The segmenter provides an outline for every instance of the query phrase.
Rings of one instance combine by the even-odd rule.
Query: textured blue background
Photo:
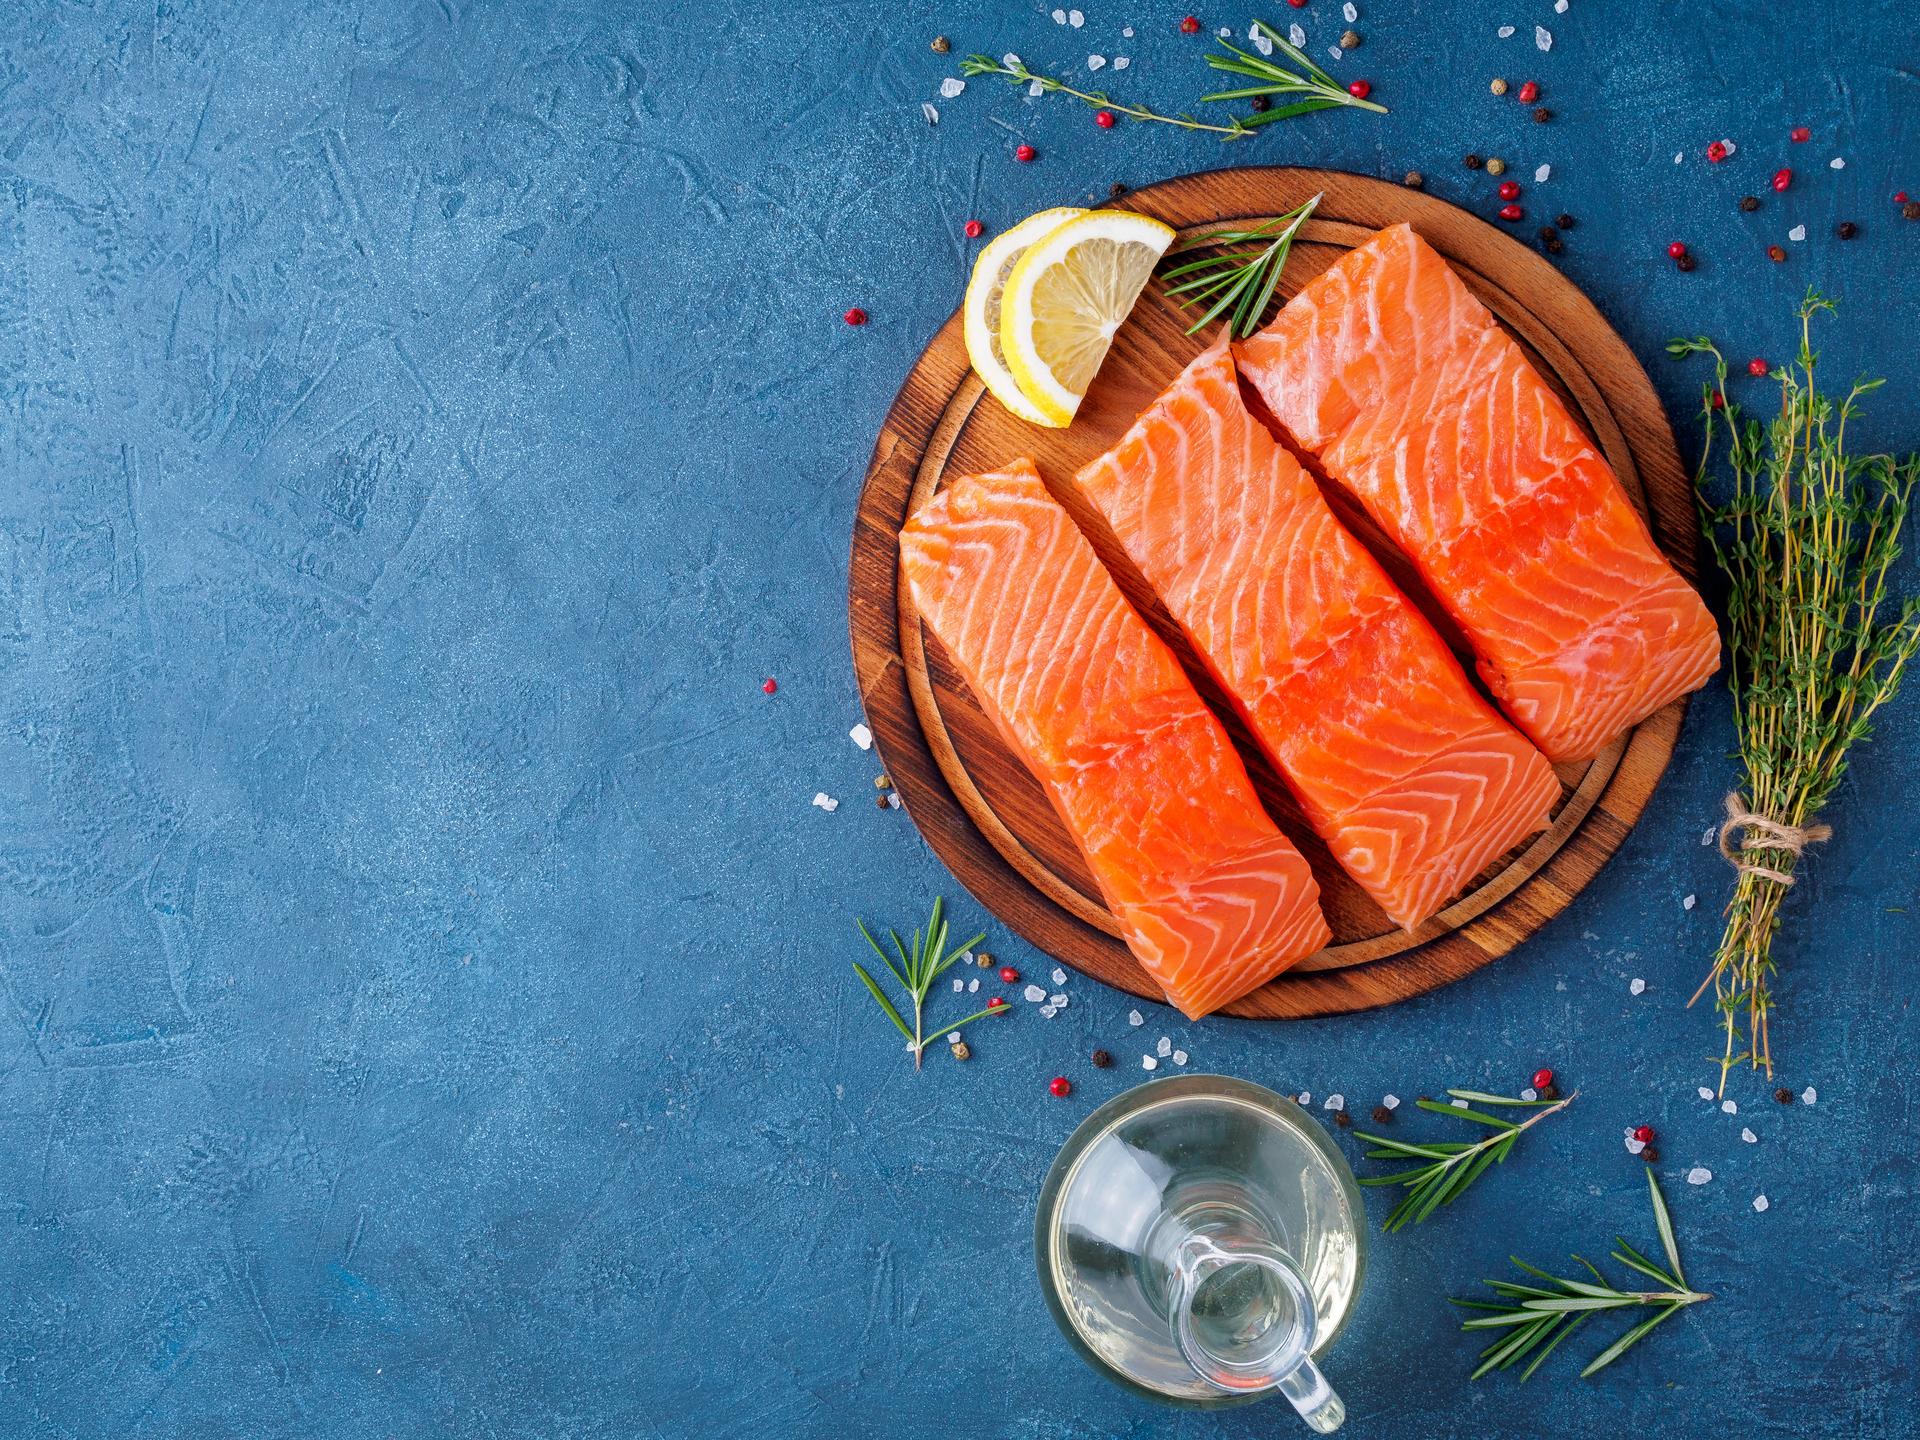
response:
[[[1335,68],[1370,75],[1391,116],[1308,116],[1233,150],[979,82],[950,102],[935,87],[972,48],[1076,67],[1091,53],[1135,57],[1113,88],[1177,108],[1207,83],[1167,4],[1088,0],[1083,31],[1055,26],[1044,4],[183,4],[7,5],[0,19],[0,333],[7,479],[0,510],[0,1432],[36,1436],[1242,1436],[1295,1433],[1266,1406],[1220,1418],[1156,1410],[1084,1371],[1052,1329],[1031,1278],[1027,1239],[1037,1181],[1076,1118],[1139,1075],[1140,1043],[1168,1032],[1203,1066],[1367,1105],[1460,1082],[1513,1088],[1545,1061],[1585,1093],[1512,1164],[1422,1231],[1379,1239],[1358,1320],[1328,1361],[1362,1437],[1613,1436],[1629,1424],[1700,1434],[1910,1436],[1920,1351],[1915,842],[1905,781],[1920,757],[1920,709],[1904,705],[1858,764],[1784,940],[1783,1081],[1821,1101],[1785,1110],[1742,1075],[1737,1119],[1698,1101],[1711,1020],[1681,1008],[1709,953],[1728,876],[1699,838],[1730,779],[1728,705],[1717,687],[1694,708],[1671,774],[1617,860],[1544,935],[1464,984],[1381,1014],[1289,1025],[1124,1023],[1131,1000],[1078,980],[1069,1012],[975,1027],[975,1061],[913,1073],[849,971],[852,913],[907,925],[938,891],[979,917],[900,814],[875,811],[843,627],[846,535],[873,432],[913,356],[957,301],[970,253],[959,227],[1227,161],[1305,161],[1394,177],[1417,166],[1438,195],[1494,209],[1464,149],[1555,168],[1528,206],[1580,217],[1562,262],[1646,359],[1693,447],[1692,375],[1658,355],[1670,333],[1711,331],[1739,358],[1786,352],[1793,300],[1812,281],[1844,299],[1833,370],[1888,374],[1861,438],[1915,444],[1919,235],[1887,197],[1920,181],[1916,21],[1904,4],[1365,3],[1365,46]],[[1465,1382],[1472,1350],[1444,1302],[1518,1250],[1540,1260],[1649,1234],[1640,1174],[1620,1131],[1653,1122],[1694,1280],[1719,1296],[1589,1384],[1568,1352],[1529,1385]],[[1494,73],[1545,84],[1551,126],[1486,93]],[[1299,18],[1320,55],[1342,27],[1333,0],[1313,0]],[[1781,267],[1760,254],[1799,220],[1813,233]],[[1703,259],[1683,276],[1661,254],[1678,235]],[[1046,963],[998,931],[991,947],[1033,971]],[[1764,177],[1789,160],[1801,178],[1776,200]],[[1699,152],[1722,134],[1741,150],[1712,170]],[[1098,1075],[1082,1059],[1098,1043],[1125,1063]],[[1001,120],[1041,147],[1024,168]],[[1245,30],[1242,3],[1202,17]]]

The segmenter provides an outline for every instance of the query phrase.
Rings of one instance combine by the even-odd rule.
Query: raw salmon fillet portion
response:
[[[1037,777],[1083,854],[1134,955],[1180,1011],[1196,1019],[1266,982],[1331,938],[1307,862],[1261,809],[1240,759],[1171,652],[1134,612],[1064,509],[1044,488],[1030,459],[998,471],[957,480],[916,514],[900,533],[902,568],[914,602],[1009,743]]]
[[[1561,787],[1545,758],[1476,693],[1443,641],[1333,514],[1312,478],[1245,408],[1224,334],[1149,407],[1114,448],[1078,473],[1077,482],[1227,690],[1334,856],[1393,921],[1410,930],[1433,914],[1491,862],[1546,824]]]
[[[1469,640],[1486,684],[1511,717],[1553,761],[1585,760],[1660,707],[1702,685],[1719,667],[1719,641],[1713,620],[1696,593],[1661,555],[1607,463],[1514,343],[1438,254],[1404,223],[1383,231],[1306,285],[1268,328],[1239,347],[1240,368],[1293,439],[1316,456],[1410,559]]]

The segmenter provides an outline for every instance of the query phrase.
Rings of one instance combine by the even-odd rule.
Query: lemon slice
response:
[[[1050,427],[1069,425],[1121,325],[1176,233],[1161,222],[1130,212],[1097,209],[1066,220],[1030,244],[1007,277],[1000,307],[1000,347],[1018,387]]]
[[[963,303],[965,341],[970,364],[992,393],[1013,415],[1032,424],[1050,424],[1043,412],[1024,395],[1006,364],[1000,342],[1000,307],[1006,281],[1016,262],[1031,244],[1066,221],[1087,213],[1082,208],[1062,207],[1041,211],[995,237],[978,255]]]

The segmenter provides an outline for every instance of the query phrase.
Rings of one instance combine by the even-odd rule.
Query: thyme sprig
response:
[[[1163,271],[1167,294],[1184,307],[1206,305],[1205,310],[1186,333],[1192,336],[1226,313],[1234,335],[1244,338],[1260,328],[1290,253],[1294,238],[1323,196],[1317,194],[1301,206],[1254,229],[1216,230],[1179,243],[1170,254],[1179,255],[1196,249],[1264,242],[1257,250],[1229,249]]]
[[[1290,71],[1266,56],[1247,52],[1226,41],[1220,42],[1229,55],[1207,55],[1207,63],[1214,69],[1251,78],[1261,83],[1202,96],[1202,101],[1223,102],[1262,96],[1297,95],[1305,97],[1246,117],[1241,126],[1248,129],[1314,111],[1339,107],[1355,108],[1385,114],[1387,107],[1349,93],[1334,77],[1265,22],[1255,21],[1252,28],[1298,69]]]
[[[1492,1165],[1504,1162],[1521,1133],[1571,1104],[1578,1091],[1558,1100],[1529,1101],[1463,1089],[1449,1089],[1448,1096],[1470,1103],[1464,1107],[1421,1098],[1417,1108],[1491,1127],[1498,1133],[1474,1142],[1412,1142],[1360,1132],[1356,1136],[1376,1147],[1365,1152],[1368,1159],[1401,1161],[1409,1158],[1427,1162],[1392,1174],[1360,1178],[1360,1185],[1401,1185],[1408,1191],[1385,1221],[1382,1229],[1390,1232],[1427,1220],[1441,1204],[1450,1204]],[[1477,1104],[1535,1111],[1528,1119],[1517,1123],[1470,1107]]]
[[[1705,506],[1704,529],[1711,552],[1729,582],[1730,668],[1745,802],[1752,812],[1785,826],[1807,828],[1828,802],[1845,773],[1851,746],[1869,737],[1875,712],[1893,698],[1920,643],[1920,599],[1890,600],[1888,580],[1920,468],[1920,456],[1850,453],[1845,430],[1860,397],[1881,385],[1879,380],[1857,382],[1838,403],[1817,390],[1809,322],[1833,303],[1811,292],[1800,306],[1801,341],[1795,363],[1775,370],[1781,409],[1764,426],[1724,400],[1728,365],[1708,338],[1674,340],[1668,354],[1711,356],[1715,374],[1701,396],[1705,443],[1695,481]],[[1743,866],[1727,906],[1725,928],[1711,968],[1694,999],[1712,986],[1724,1033],[1719,1086],[1742,1060],[1772,1075],[1770,1029],[1780,908],[1790,884]],[[1757,865],[1791,878],[1798,856],[1789,850],[1755,848],[1741,853]],[[1732,497],[1717,505],[1711,496],[1716,443],[1724,431]]]
[[[985,932],[948,949],[949,925],[943,914],[943,899],[936,898],[927,927],[914,931],[910,946],[892,929],[887,932],[899,960],[899,965],[878,944],[858,917],[855,925],[895,980],[906,990],[912,1002],[913,1025],[910,1030],[896,1007],[860,962],[853,962],[853,968],[870,993],[903,1036],[919,1071],[926,1045],[961,1026],[989,1016],[1010,1013],[1011,1006],[991,1006],[928,1034],[923,1034],[923,1007],[934,982],[985,936]]]
[[[1557,1277],[1510,1255],[1513,1265],[1544,1283],[1535,1285],[1490,1280],[1483,1283],[1502,1298],[1497,1302],[1452,1299],[1455,1305],[1488,1313],[1462,1323],[1465,1330],[1502,1331],[1480,1355],[1480,1363],[1470,1378],[1477,1379],[1495,1369],[1506,1369],[1531,1355],[1519,1378],[1524,1383],[1566,1336],[1597,1311],[1655,1306],[1656,1313],[1633,1326],[1593,1359],[1580,1373],[1583,1379],[1610,1365],[1657,1326],[1686,1307],[1711,1299],[1712,1295],[1693,1290],[1684,1277],[1670,1215],[1652,1169],[1647,1175],[1654,1216],[1667,1264],[1664,1269],[1618,1236],[1612,1258],[1663,1286],[1660,1290],[1622,1290],[1611,1285],[1599,1269],[1577,1254],[1572,1257],[1594,1277],[1593,1282]]]
[[[1201,121],[1188,114],[1164,114],[1143,106],[1118,101],[1103,91],[1082,90],[1054,77],[1035,72],[1015,55],[999,59],[983,54],[973,54],[962,59],[960,68],[963,76],[1000,75],[1017,84],[1030,85],[1037,82],[1045,92],[1065,94],[1093,106],[1126,115],[1136,120],[1164,124],[1190,130],[1219,134],[1223,140],[1237,140],[1253,134],[1252,121],[1264,120],[1265,116],[1255,116],[1245,121],[1236,117],[1224,124]]]

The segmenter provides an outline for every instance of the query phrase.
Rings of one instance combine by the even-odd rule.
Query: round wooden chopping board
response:
[[[1070,487],[1072,474],[1110,446],[1210,337],[1183,334],[1194,317],[1166,298],[1157,280],[1141,298],[1069,430],[1042,430],[1011,417],[969,370],[958,313],[941,329],[910,372],[879,434],[856,517],[848,590],[856,676],[879,753],[914,823],[965,886],[1002,921],[1043,950],[1101,980],[1152,1001],[1163,998],[1124,945],[1079,852],[1038,785],[986,717],[898,582],[898,530],[949,476],[994,468],[1024,453],[1080,524],[1136,608],[1175,650],[1232,734],[1267,809],[1311,861],[1335,937],[1326,949],[1225,1009],[1260,1019],[1327,1015],[1390,1003],[1443,986],[1510,950],[1560,912],[1620,845],[1668,764],[1686,702],[1659,712],[1588,764],[1558,767],[1564,791],[1550,828],[1486,870],[1466,893],[1411,935],[1394,926],[1336,865],[1220,697],[1167,614]],[[1256,167],[1188,175],[1130,193],[1116,203],[1193,233],[1273,218],[1321,191],[1324,198],[1295,245],[1280,288],[1286,297],[1380,228],[1407,220],[1446,257],[1583,422],[1673,562],[1691,580],[1698,568],[1694,500],[1666,417],[1643,368],[1591,303],[1542,256],[1472,215],[1436,199],[1368,177],[1302,168]],[[1412,572],[1357,510],[1336,500],[1336,508],[1464,657],[1458,636]]]

